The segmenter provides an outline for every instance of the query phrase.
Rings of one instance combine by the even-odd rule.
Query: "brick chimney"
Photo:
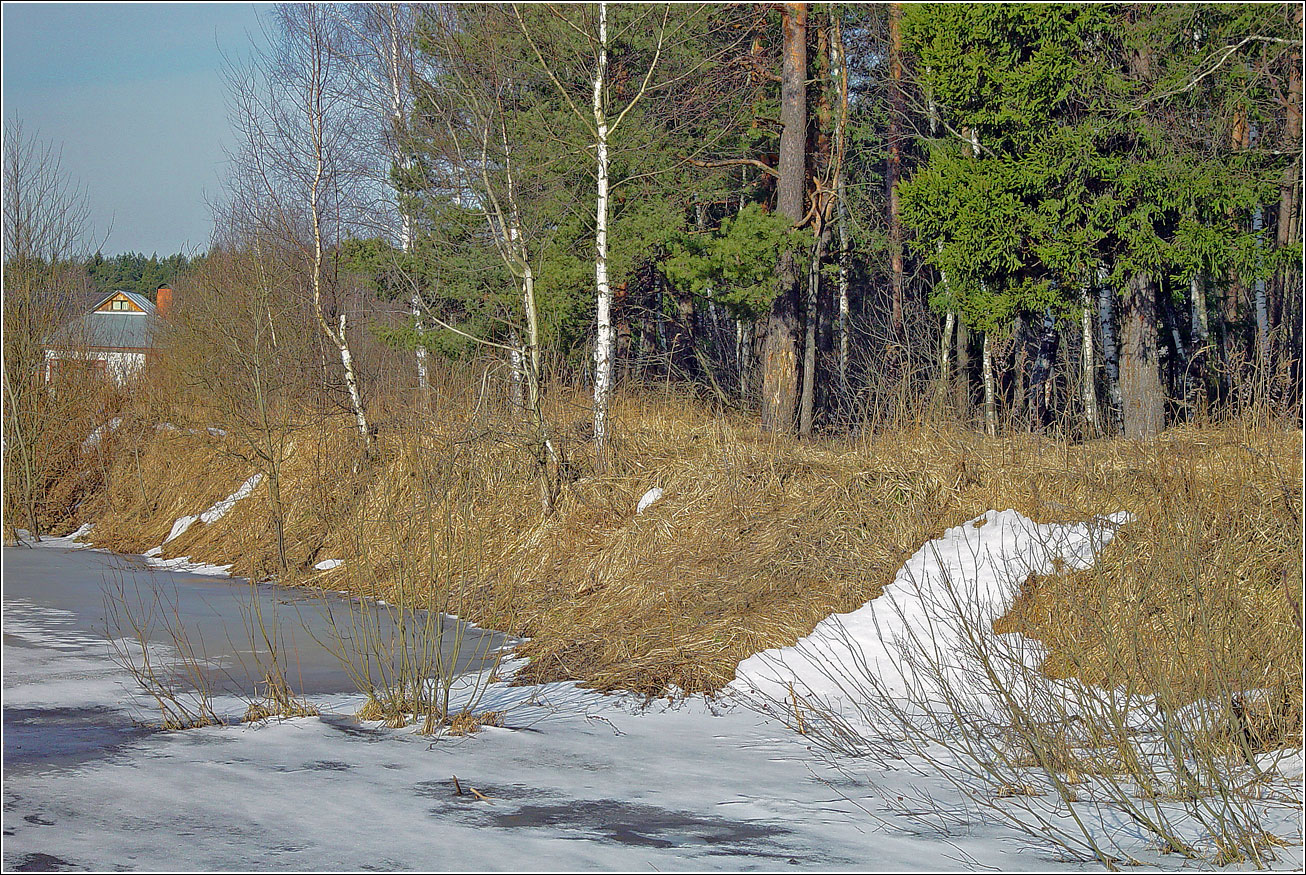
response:
[[[156,311],[159,316],[165,318],[169,316],[172,305],[172,299],[173,293],[171,288],[166,285],[161,285],[156,292]]]

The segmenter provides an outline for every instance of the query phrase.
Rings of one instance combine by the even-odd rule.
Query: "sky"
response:
[[[271,8],[265,4],[219,3],[167,3],[101,4],[4,2],[2,11],[3,117],[6,141],[19,121],[25,134],[62,147],[62,169],[85,189],[90,207],[91,247],[108,256],[125,252],[198,254],[207,248],[212,231],[211,204],[220,200],[228,150],[233,144],[223,81],[224,56],[240,63],[262,39],[259,18]]]

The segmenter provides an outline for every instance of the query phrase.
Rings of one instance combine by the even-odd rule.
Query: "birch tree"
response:
[[[632,31],[651,25],[654,30],[651,56],[632,94],[619,104],[613,105],[608,75],[609,57],[608,4],[599,3],[593,17],[581,14],[576,21],[551,8],[550,13],[561,20],[564,26],[581,34],[593,53],[592,75],[589,81],[588,112],[555,69],[556,63],[545,57],[533,28],[515,4],[513,8],[516,21],[538,64],[553,84],[588,138],[587,143],[595,152],[595,240],[596,336],[594,347],[594,382],[593,425],[596,456],[600,469],[607,465],[609,445],[608,413],[614,382],[615,335],[612,319],[613,294],[609,274],[609,247],[608,230],[613,182],[610,176],[611,146],[628,115],[646,98],[652,87],[665,88],[669,81],[655,82],[669,30],[670,5],[643,9],[624,27]]]
[[[346,311],[328,314],[325,267],[327,252],[347,220],[348,201],[360,176],[356,163],[358,124],[341,71],[341,32],[329,9],[313,4],[277,6],[275,44],[247,76],[232,76],[234,120],[242,142],[237,159],[243,170],[263,187],[277,231],[300,248],[308,274],[308,289],[317,326],[338,353],[357,430],[365,447],[371,446],[372,438],[349,338]]]
[[[467,339],[508,354],[514,387],[519,387],[533,433],[532,446],[537,468],[542,511],[551,513],[557,496],[561,459],[544,416],[541,353],[541,317],[536,285],[540,243],[539,220],[531,221],[520,155],[531,121],[518,105],[521,90],[519,58],[505,39],[506,16],[499,9],[451,10],[427,16],[423,49],[428,69],[419,102],[426,129],[424,135],[433,165],[432,174],[444,174],[444,181],[436,185],[449,197],[477,205],[501,262],[516,285],[524,324],[508,328],[508,344],[485,335]],[[531,193],[539,195],[549,183],[539,183],[548,173],[537,165]],[[436,326],[465,335],[461,329],[432,314]]]
[[[414,238],[414,220],[407,190],[414,169],[413,154],[408,142],[413,100],[412,87],[417,12],[411,3],[332,5],[328,7],[342,32],[340,61],[345,65],[366,118],[358,145],[372,154],[361,157],[363,166],[370,167],[379,188],[390,193],[389,209],[376,209],[377,214],[393,216],[393,225],[385,230],[396,240],[402,256],[412,257]],[[419,391],[429,393],[428,351],[425,344],[424,310],[421,287],[414,283],[408,303],[411,318],[418,336],[414,354]]]

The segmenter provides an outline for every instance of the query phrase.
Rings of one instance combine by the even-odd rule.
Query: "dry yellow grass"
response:
[[[1123,509],[1136,515],[1092,571],[1032,582],[1008,623],[1053,644],[1053,670],[1113,679],[1130,664],[1175,678],[1174,687],[1195,695],[1207,692],[1190,656],[1200,650],[1255,687],[1283,689],[1300,714],[1300,631],[1288,597],[1301,587],[1301,431],[1234,425],[1178,428],[1151,442],[1108,440],[1074,444],[1023,434],[994,439],[944,426],[805,442],[765,435],[750,421],[675,396],[623,395],[613,410],[615,462],[600,474],[584,434],[584,401],[557,391],[548,412],[567,478],[553,514],[543,515],[526,436],[509,413],[478,402],[472,389],[436,395],[430,417],[378,416],[384,422],[372,458],[360,462],[355,436],[343,420],[302,428],[291,436],[282,483],[290,572],[279,573],[267,491],[262,487],[212,527],[198,524],[164,551],[234,565],[232,572],[305,584],[328,579],[331,587],[429,605],[529,639],[518,651],[531,659],[520,680],[579,679],[599,689],[714,691],[732,679],[737,662],[760,649],[791,644],[831,613],[852,610],[878,594],[912,552],[947,528],[991,509],[1015,508],[1041,522],[1074,521]],[[196,513],[230,493],[255,469],[239,461],[239,437],[200,433],[146,431],[143,444],[115,456],[94,537],[99,544],[136,552],[161,543],[177,516]],[[655,485],[665,496],[643,514],[635,514],[638,497]],[[323,577],[311,565],[324,558],[345,558],[346,565]]]

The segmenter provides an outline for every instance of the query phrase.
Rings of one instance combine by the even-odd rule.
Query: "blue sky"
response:
[[[131,251],[164,255],[181,251],[193,254],[207,248],[212,228],[209,203],[220,198],[226,166],[224,147],[232,146],[222,73],[224,54],[237,61],[249,55],[253,40],[263,41],[258,18],[271,8],[265,4],[210,3],[75,4],[3,3],[3,117],[7,135],[14,118],[22,121],[24,133],[62,145],[63,169],[85,187],[90,203],[93,234],[105,255]]]

